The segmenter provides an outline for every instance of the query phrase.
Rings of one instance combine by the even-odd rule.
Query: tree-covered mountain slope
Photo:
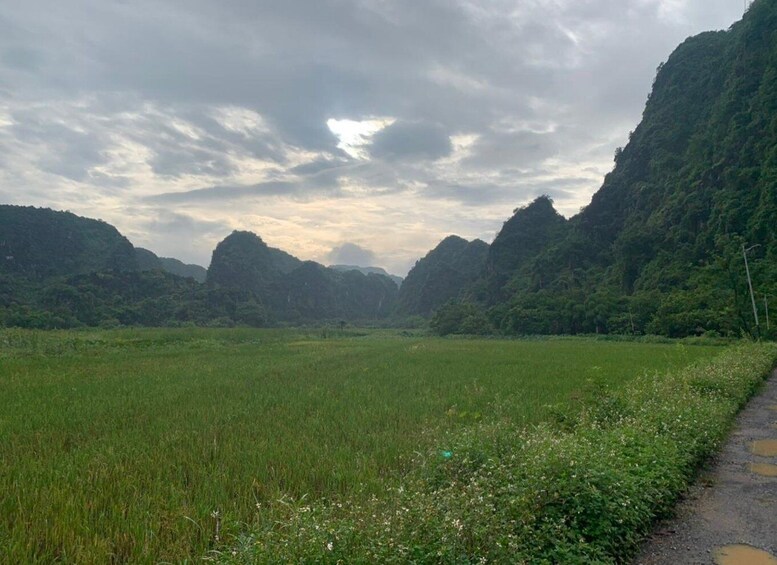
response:
[[[736,335],[742,332],[763,333],[765,328],[756,329],[745,273],[743,246],[759,245],[747,253],[762,327],[768,299],[777,305],[777,0],[756,0],[742,21],[725,32],[710,32],[688,39],[659,68],[641,120],[625,147],[616,151],[615,166],[587,207],[566,222],[556,213],[545,197],[520,210],[506,223],[492,245],[486,266],[475,284],[458,292],[479,302],[496,326],[509,333],[563,333],[596,332],[652,333],[677,336],[709,332]]]
[[[276,259],[276,253],[258,236],[248,231],[235,231],[217,245],[213,253],[207,276],[207,282],[212,285],[251,291],[260,294],[266,294],[272,285],[278,281],[283,273]]]
[[[303,323],[329,321],[367,321],[385,318],[394,311],[398,287],[388,276],[351,270],[342,272],[311,262],[304,262],[281,250],[269,247],[255,233],[235,231],[217,246],[209,269],[158,256],[146,249],[136,248],[113,227],[105,223],[53,210],[0,205],[0,325],[40,328],[58,328],[104,325],[242,325],[263,326],[279,323]]]
[[[514,214],[504,225],[488,249],[484,269],[474,290],[475,297],[490,304],[495,304],[511,296],[515,289],[523,287],[535,277],[534,260],[537,256],[566,235],[568,221],[553,208],[552,201],[544,195],[524,207],[515,210]]]
[[[338,264],[334,265],[329,265],[328,267],[337,271],[345,272],[350,271],[357,271],[365,275],[372,274],[384,275],[388,277],[393,281],[394,281],[398,288],[402,285],[403,278],[389,273],[384,269],[380,267],[368,266],[361,266],[351,265]]]
[[[469,241],[453,235],[446,238],[424,257],[418,261],[405,278],[399,292],[397,308],[398,314],[404,316],[414,315],[427,316],[449,300],[461,298],[465,290],[476,280],[483,270],[489,250],[489,245],[480,240]]]
[[[165,257],[159,257],[160,262],[163,270],[171,274],[186,278],[193,278],[196,282],[204,283],[207,275],[207,269],[197,264],[193,264],[185,263],[175,258]]]
[[[276,320],[288,322],[306,322],[331,319],[356,320],[371,320],[388,316],[393,310],[397,294],[396,284],[387,275],[350,270],[343,272],[309,261],[303,262],[284,252],[270,247],[258,236],[250,232],[235,231],[216,246],[208,272],[207,283],[213,288],[247,292]]]
[[[0,205],[0,274],[12,275],[38,280],[53,276],[72,275],[107,270],[127,271],[138,269],[135,252],[131,243],[112,226],[104,222],[80,217],[68,212],[60,212],[42,208]]]
[[[198,282],[204,283],[207,275],[207,271],[204,267],[194,264],[187,264],[175,258],[158,257],[155,253],[143,248],[135,248],[136,257],[138,264],[138,268],[142,271],[161,270],[171,274],[186,278],[192,278]]]

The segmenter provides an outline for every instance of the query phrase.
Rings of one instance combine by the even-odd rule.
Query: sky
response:
[[[0,203],[48,207],[110,222],[139,247],[207,267],[214,245],[235,229],[254,231],[270,245],[324,264],[376,265],[401,275],[449,233],[490,242],[514,210],[544,193],[552,197],[558,210],[568,218],[585,206],[613,166],[613,154],[639,122],[657,68],[686,37],[708,30],[726,29],[743,15],[742,0],[123,0],[0,0]]]

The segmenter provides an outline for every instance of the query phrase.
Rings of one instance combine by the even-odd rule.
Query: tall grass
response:
[[[556,422],[524,427],[505,421],[479,425],[448,433],[445,453],[431,451],[417,459],[414,470],[395,483],[386,495],[358,503],[328,503],[299,501],[288,505],[283,519],[260,515],[251,532],[238,538],[231,551],[214,554],[223,563],[435,563],[456,564],[479,563],[551,564],[562,563],[625,563],[656,519],[666,514],[705,458],[713,453],[725,436],[734,416],[777,363],[777,346],[770,344],[733,348],[709,362],[664,375],[640,377],[615,390],[602,390],[588,398],[585,407]]]
[[[191,560],[229,543],[259,517],[281,516],[290,500],[363,500],[381,494],[387,479],[412,469],[415,451],[444,448],[446,434],[504,420],[520,426],[548,419],[558,412],[547,405],[574,406],[591,379],[616,388],[647,371],[666,371],[715,354],[719,349],[676,345],[593,342],[583,340],[523,341],[423,339],[382,332],[333,338],[318,331],[181,329],[68,332],[0,331],[0,562],[142,562]]]

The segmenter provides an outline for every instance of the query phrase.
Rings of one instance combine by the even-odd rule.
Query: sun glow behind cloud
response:
[[[330,130],[339,140],[337,147],[344,151],[353,158],[360,159],[368,159],[369,155],[366,148],[371,143],[371,138],[377,133],[394,122],[394,118],[376,118],[358,121],[347,119],[332,119],[327,120],[327,126]]]

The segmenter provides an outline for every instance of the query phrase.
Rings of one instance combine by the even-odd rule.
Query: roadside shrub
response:
[[[277,509],[259,512],[251,531],[237,538],[231,551],[212,554],[222,562],[279,563],[616,563],[626,561],[657,518],[665,516],[696,473],[699,465],[719,447],[736,412],[757,389],[777,360],[777,347],[773,343],[733,347],[709,362],[669,375],[645,375],[617,392],[599,391],[598,398],[574,415],[566,415],[562,425],[544,424],[524,430],[509,422],[474,425],[447,436],[445,449],[419,456],[412,471],[388,487],[386,495],[363,503],[283,501],[281,516]]]

